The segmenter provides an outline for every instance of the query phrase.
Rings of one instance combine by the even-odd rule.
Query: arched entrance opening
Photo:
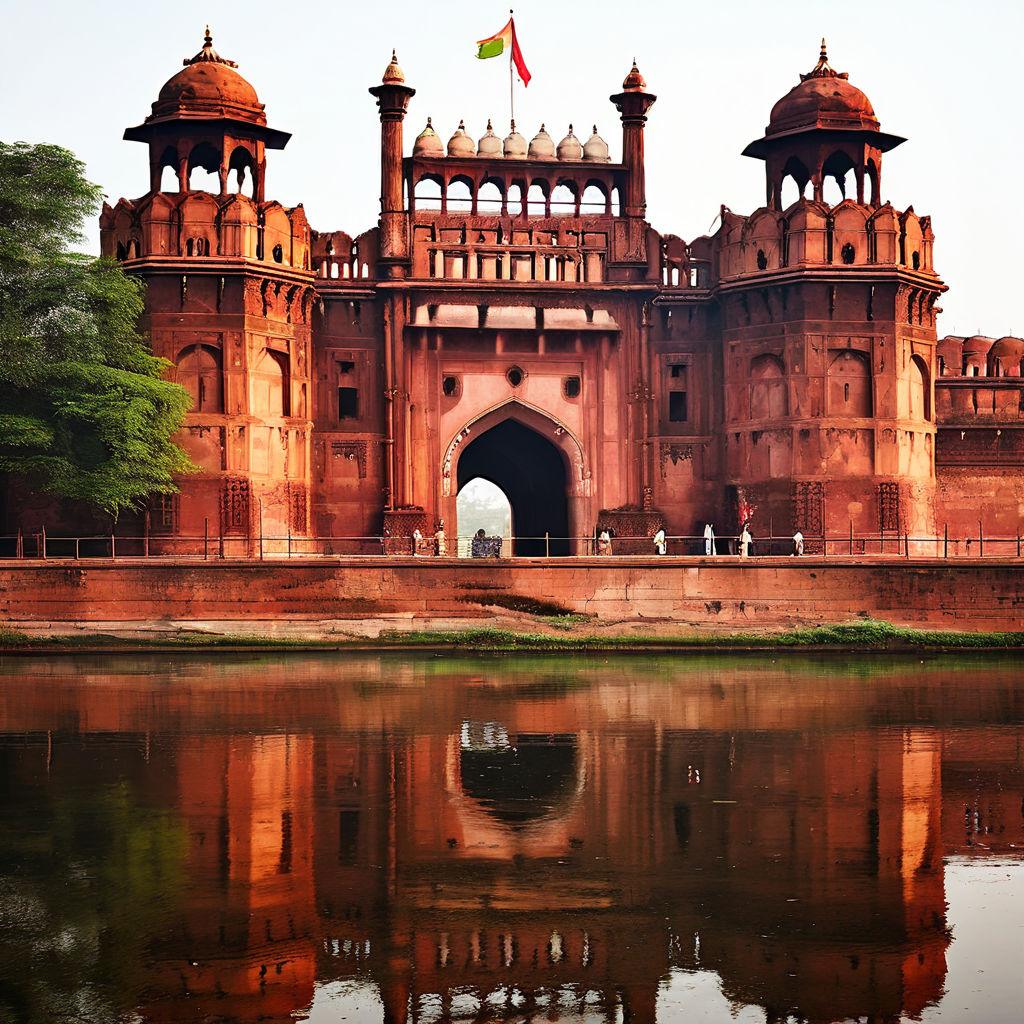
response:
[[[570,551],[566,464],[562,451],[535,431],[514,419],[508,418],[487,429],[464,447],[458,459],[457,476],[458,491],[477,476],[496,485],[507,497],[512,510],[513,556],[569,555]],[[460,520],[459,532],[464,533]]]
[[[512,508],[507,496],[495,483],[476,476],[458,491],[456,506],[459,537],[458,557],[467,557],[471,554],[471,539],[481,528],[487,537],[501,537],[507,541],[512,535]]]

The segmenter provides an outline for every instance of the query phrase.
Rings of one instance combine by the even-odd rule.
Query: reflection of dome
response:
[[[577,749],[575,736],[538,736],[521,734],[512,741],[503,736],[494,742],[468,744],[465,733],[459,760],[463,792],[479,802],[493,817],[513,827],[526,826],[550,814],[576,789]]]
[[[165,120],[173,117],[211,119],[221,117],[267,124],[264,109],[253,87],[235,70],[236,64],[221,57],[213,48],[208,26],[202,51],[186,62],[185,67],[164,84],[153,107],[152,115],[147,120]]]
[[[801,82],[775,104],[772,110],[766,136],[799,129],[816,127],[879,130],[879,124],[868,97],[860,90],[849,83],[845,73],[837,73],[828,65],[824,39],[818,63],[810,73],[801,76]]]
[[[414,142],[413,156],[422,157],[444,157],[444,147],[439,137],[433,130],[430,117],[428,117],[426,125]]]

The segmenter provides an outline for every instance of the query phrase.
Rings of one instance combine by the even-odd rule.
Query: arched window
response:
[[[424,177],[417,182],[414,189],[415,204],[418,209],[437,210],[441,209],[441,183],[436,177]]]
[[[910,390],[909,415],[911,419],[930,422],[932,418],[931,411],[929,376],[928,369],[923,359],[915,354],[911,359],[910,366]]]
[[[546,197],[544,188],[538,182],[530,185],[528,192],[528,215],[532,217],[541,217],[545,215],[546,211]]]
[[[767,419],[785,417],[788,413],[787,391],[783,364],[775,355],[765,354],[755,358],[751,363],[750,410],[750,419]]]
[[[221,355],[220,350],[211,346],[199,344],[187,347],[180,352],[175,364],[177,382],[188,390],[192,398],[192,412],[215,413],[223,413],[223,384]]]
[[[483,182],[479,190],[477,204],[478,212],[482,214],[500,215],[502,207],[502,196],[499,184],[493,180],[488,180]]]
[[[856,199],[856,178],[853,161],[846,153],[836,151],[825,162],[822,169],[823,179],[823,199],[831,205],[836,205],[847,198]]]
[[[190,191],[205,191],[216,195],[220,193],[220,181],[218,173],[220,165],[220,154],[208,143],[200,143],[189,153],[188,162],[188,187]]]
[[[807,186],[810,180],[810,175],[804,164],[795,157],[791,157],[783,168],[781,188],[781,205],[784,210],[805,195]]]
[[[486,538],[510,538],[512,534],[512,510],[508,497],[502,489],[495,484],[481,477],[474,477],[459,490],[456,503],[458,526],[458,557],[468,557],[472,555],[472,540],[482,529]]]
[[[290,383],[287,356],[283,353],[269,350],[265,350],[257,363],[253,373],[252,404],[251,413],[257,416],[290,416]]]
[[[522,213],[523,205],[522,187],[518,184],[513,184],[508,188],[507,199],[507,213],[511,216],[517,216]]]
[[[235,181],[235,191],[239,194],[243,194],[253,197],[255,190],[255,161],[251,153],[243,146],[238,146],[232,153],[229,164],[229,177],[233,174]]]
[[[828,414],[837,416],[858,417],[871,417],[873,412],[871,369],[868,357],[862,352],[851,350],[833,350],[828,373]]]
[[[446,193],[447,199],[447,212],[469,212],[472,208],[472,192],[469,184],[464,178],[456,178],[449,182]]]
[[[556,216],[570,216],[575,214],[576,208],[576,196],[574,190],[565,184],[559,184],[552,190],[550,203],[551,213]]]
[[[608,208],[608,196],[603,187],[594,183],[587,185],[582,194],[580,206],[581,215],[601,215],[606,213]]]

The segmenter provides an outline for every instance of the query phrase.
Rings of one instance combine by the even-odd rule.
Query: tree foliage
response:
[[[94,216],[101,197],[99,189],[85,179],[83,164],[60,146],[0,143],[0,470],[23,475],[32,485],[59,496],[84,500],[114,516],[140,504],[149,493],[176,491],[173,476],[193,468],[185,453],[171,441],[189,406],[189,395],[182,388],[161,378],[167,362],[155,357],[137,328],[143,309],[143,284],[124,274],[116,262],[75,253],[85,217]]]

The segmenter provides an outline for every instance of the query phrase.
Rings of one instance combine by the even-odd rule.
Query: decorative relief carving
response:
[[[793,497],[795,526],[807,537],[819,537],[823,534],[824,512],[824,483],[820,481],[803,481],[794,484]]]
[[[225,478],[222,483],[221,496],[221,524],[223,533],[248,533],[250,528],[251,512],[251,496],[249,479],[244,478]]]
[[[289,519],[292,532],[303,534],[308,533],[308,498],[306,488],[300,485],[289,484]]]
[[[694,445],[690,444],[662,443],[660,457],[662,476],[666,475],[668,462],[675,466],[684,461],[692,461],[694,450]]]
[[[466,427],[453,439],[446,453],[443,466],[443,494],[450,497],[451,491],[451,464],[455,451],[463,441],[470,434],[470,428]]]
[[[896,481],[880,482],[878,486],[879,518],[880,529],[888,531],[899,532],[901,528],[900,519],[900,504],[899,485]]]
[[[367,457],[368,443],[364,441],[353,441],[349,442],[333,442],[331,446],[333,458],[340,458],[357,464],[359,478],[365,478],[367,474]]]

